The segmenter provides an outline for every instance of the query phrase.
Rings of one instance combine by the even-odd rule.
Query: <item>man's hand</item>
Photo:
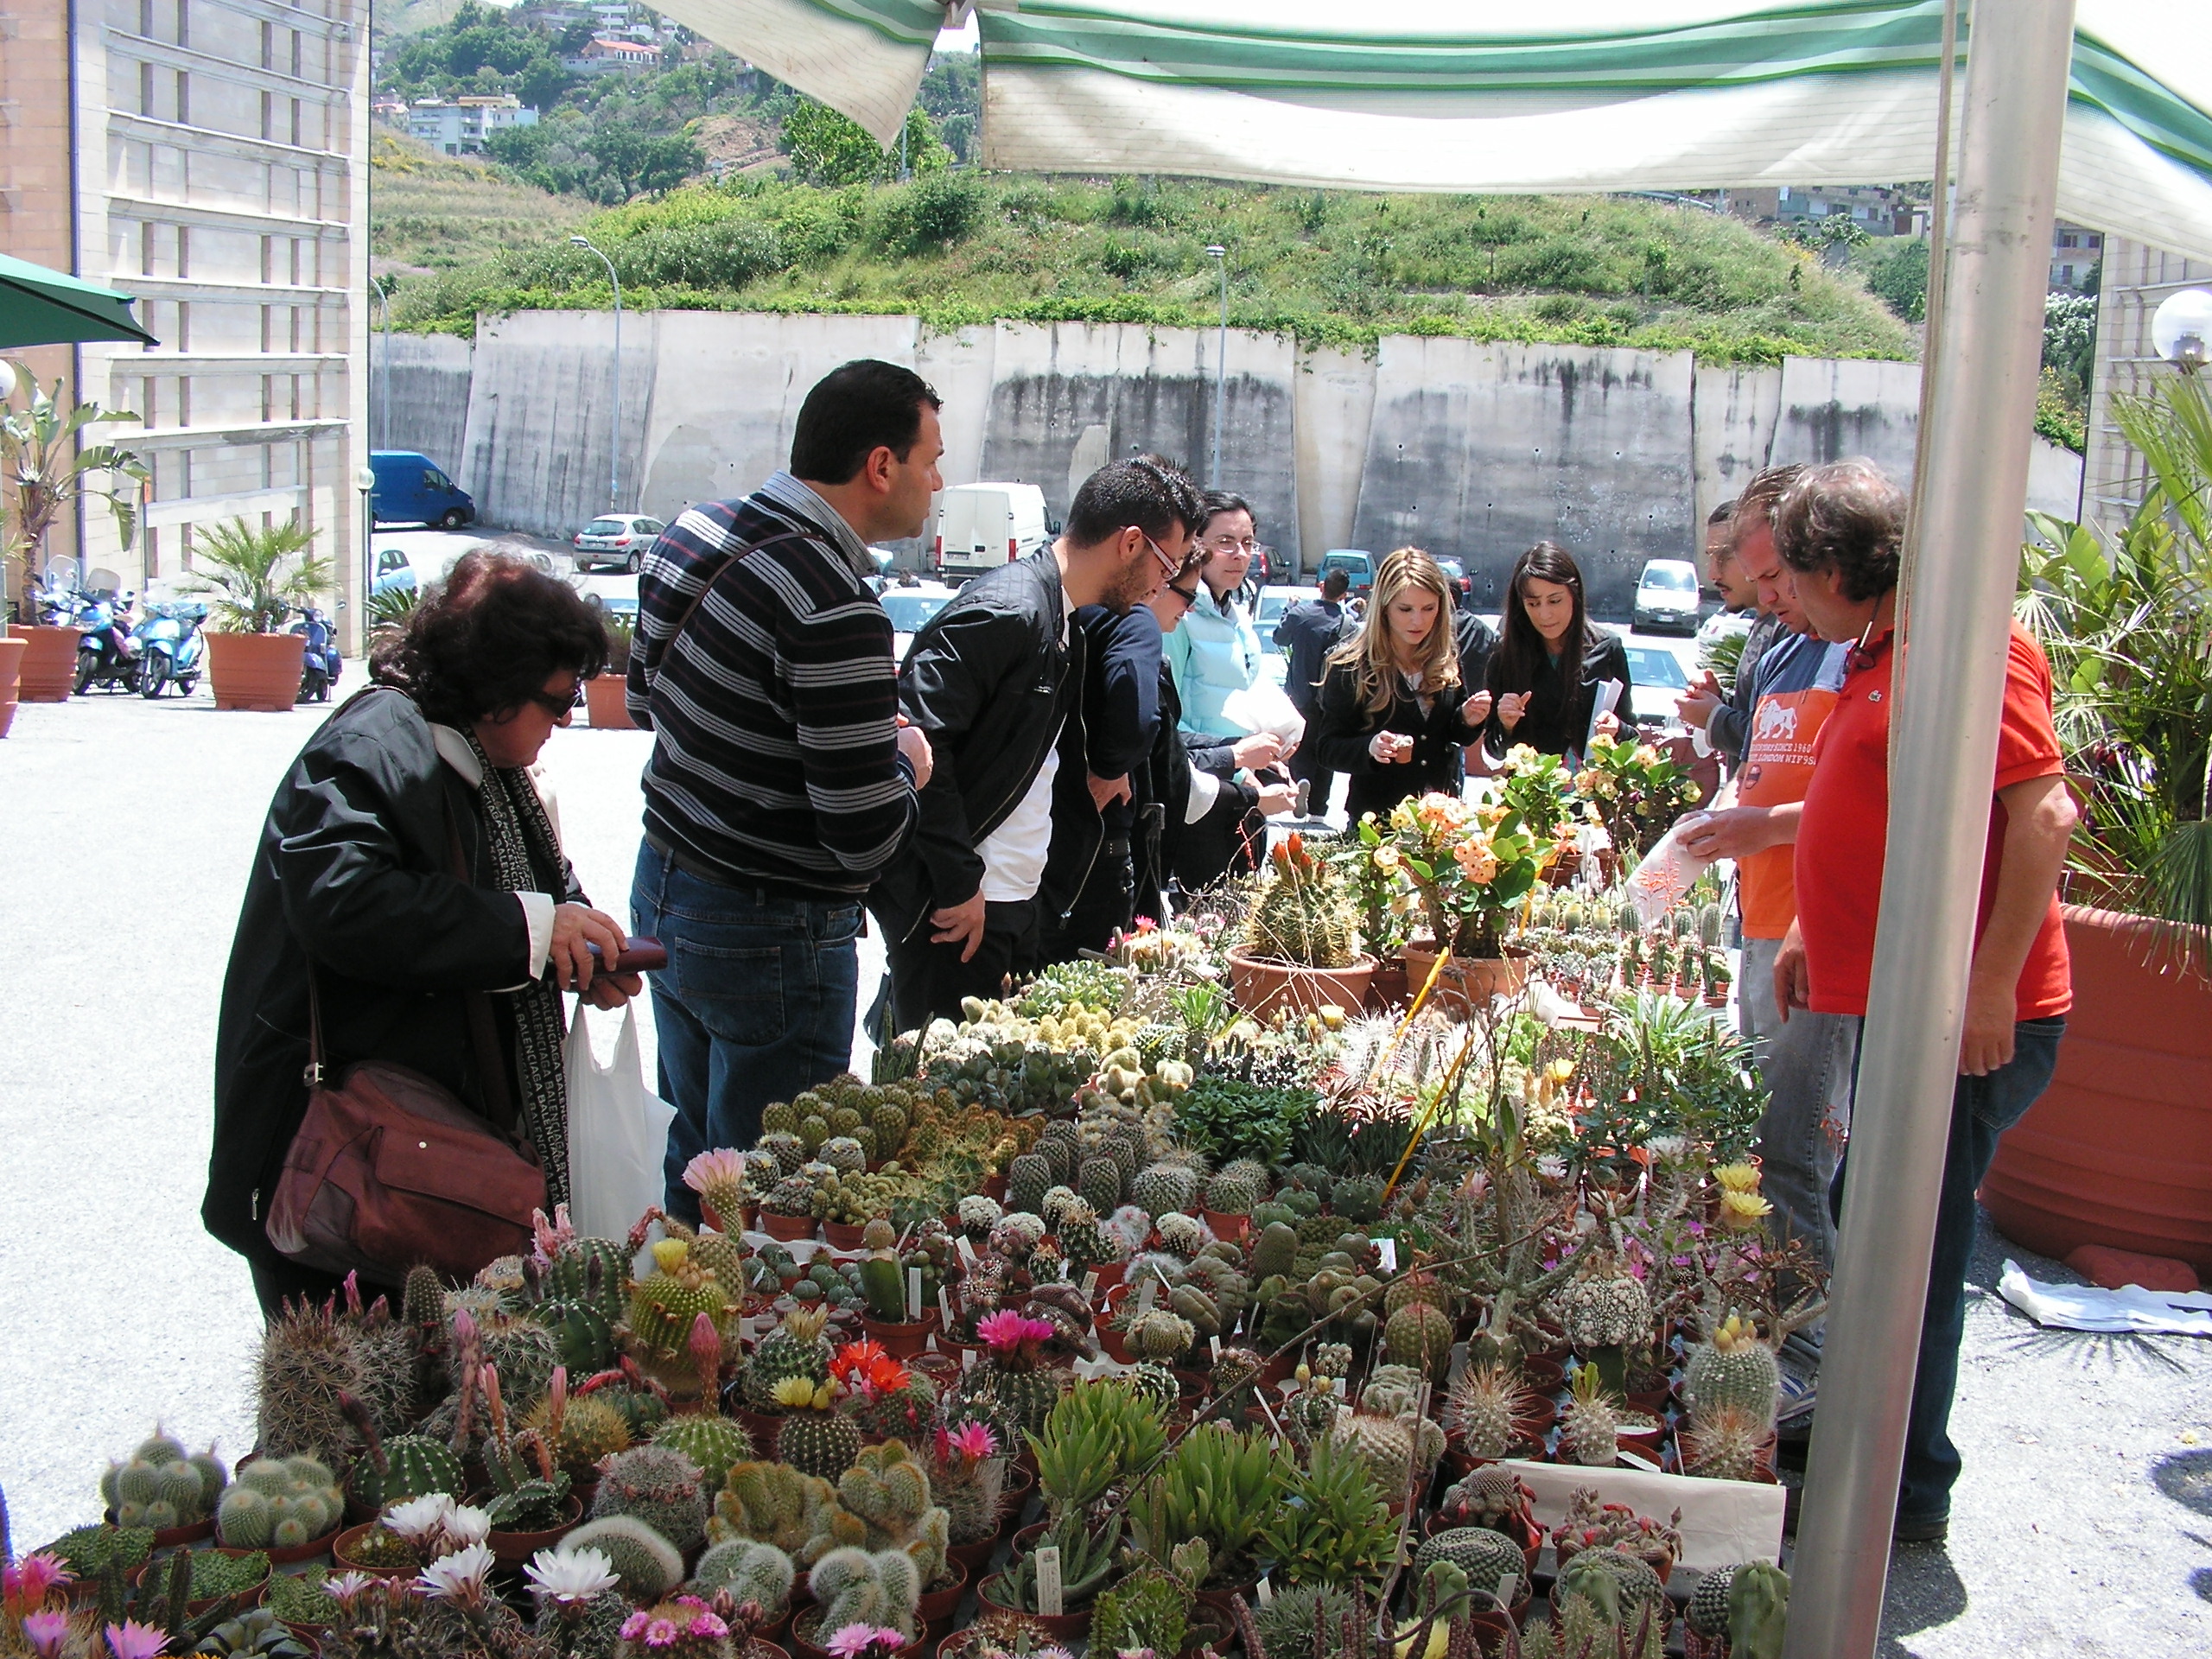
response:
[[[1492,694],[1485,690],[1475,693],[1465,700],[1460,710],[1462,723],[1470,728],[1480,726],[1487,720],[1493,706]]]
[[[626,944],[626,936],[612,917],[579,903],[563,903],[556,907],[548,960],[555,973],[556,984],[563,990],[583,990],[592,983],[594,963],[589,947],[597,944],[602,961],[613,962]]]
[[[1281,741],[1271,733],[1261,733],[1237,741],[1231,747],[1232,757],[1236,767],[1257,771],[1274,764],[1282,753]]]
[[[1516,728],[1524,716],[1532,693],[1505,693],[1496,698],[1496,711],[1501,724],[1509,734]]]
[[[926,786],[933,769],[933,753],[926,736],[920,729],[911,725],[902,714],[898,718],[897,741],[899,751],[906,756],[914,773],[915,786],[918,791]]]
[[[1263,816],[1273,817],[1290,811],[1295,805],[1297,789],[1294,784],[1270,784],[1259,787],[1257,793],[1257,809]]]
[[[962,944],[962,962],[971,961],[982,942],[985,927],[985,900],[980,889],[968,900],[957,906],[935,910],[931,914],[931,922],[938,931],[931,935],[933,943]]]
[[[601,972],[582,995],[594,1007],[610,1009],[623,1006],[642,993],[644,983],[642,976],[635,974],[608,974]]]
[[[1809,1008],[1809,983],[1805,951],[1798,925],[1793,921],[1777,951],[1773,974],[1776,1005],[1780,1019],[1786,1024],[1792,1008],[1805,1009]]]
[[[1970,978],[1958,1068],[1961,1075],[1986,1076],[2009,1063],[2014,1055],[2016,1006],[2015,988],[2010,983],[1993,983],[1980,974]]]
[[[1707,669],[1677,701],[1677,713],[1685,724],[1702,731],[1707,728],[1713,715],[1726,700],[1716,676]]]
[[[1409,762],[1414,753],[1414,739],[1409,734],[1386,730],[1376,733],[1370,741],[1369,747],[1371,757],[1380,764],[1389,765]]]
[[[1094,774],[1088,776],[1088,787],[1096,807],[1102,811],[1111,801],[1133,799],[1133,792],[1128,774],[1124,773],[1111,779],[1103,779]]]
[[[1702,860],[1739,859],[1776,845],[1770,810],[1761,807],[1743,806],[1713,810],[1682,830],[1680,844],[1693,855]]]

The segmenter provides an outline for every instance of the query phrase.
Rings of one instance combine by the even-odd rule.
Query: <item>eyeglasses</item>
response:
[[[1186,613],[1195,607],[1198,596],[1196,589],[1179,587],[1171,582],[1166,585],[1165,591],[1174,595],[1180,602],[1182,611]]]
[[[1215,550],[1225,552],[1240,551],[1249,554],[1255,552],[1259,545],[1255,537],[1238,538],[1224,535],[1209,540],[1207,545]]]
[[[1874,667],[1880,660],[1881,648],[1887,639],[1875,641],[1871,646],[1868,639],[1874,626],[1873,620],[1870,618],[1859,639],[1851,645],[1846,655],[1846,671],[1852,673],[1864,672]]]
[[[1129,526],[1138,529],[1158,563],[1166,572],[1171,585],[1174,577],[1181,573],[1183,567],[1181,562],[1170,557],[1158,543],[1139,526]]]
[[[582,680],[579,679],[575,684],[570,694],[564,696],[543,690],[529,694],[526,699],[557,719],[583,708],[587,701]]]

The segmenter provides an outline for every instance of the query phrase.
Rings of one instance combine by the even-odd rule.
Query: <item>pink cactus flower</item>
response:
[[[21,1621],[22,1634],[38,1659],[58,1659],[67,1631],[68,1617],[66,1611],[56,1610],[28,1613]]]
[[[164,1652],[168,1639],[163,1631],[143,1625],[135,1620],[126,1620],[120,1625],[111,1624],[105,1627],[105,1637],[114,1659],[155,1659]]]

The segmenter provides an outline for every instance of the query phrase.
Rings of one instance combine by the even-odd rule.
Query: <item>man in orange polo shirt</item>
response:
[[[2016,622],[2012,629],[1989,824],[1949,1138],[1907,1436],[1895,1535],[1900,1541],[1940,1541],[1947,1534],[1951,1493],[1961,1461],[1947,1432],[1964,1320],[1964,1282],[1976,1228],[1975,1192],[2004,1131],[2026,1112],[2049,1084],[2070,1000],[2070,976],[2056,889],[2075,819],[2051,718],[2051,673],[2040,647]],[[1824,639],[1852,642],[1846,682],[1820,734],[1798,826],[1794,868],[1798,915],[1777,956],[1773,982],[1778,1008],[1863,1018],[1866,1006],[1886,844],[1897,575],[1907,499],[1872,463],[1860,459],[1811,468],[1783,497],[1772,514],[1776,547],[1791,572],[1799,606]]]

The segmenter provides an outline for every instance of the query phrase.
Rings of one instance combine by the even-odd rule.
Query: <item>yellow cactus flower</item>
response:
[[[1376,868],[1387,871],[1395,870],[1400,867],[1401,856],[1396,848],[1389,845],[1382,845],[1374,849],[1371,861]]]
[[[1726,1191],[1734,1192],[1756,1192],[1761,1181],[1761,1170],[1758,1166],[1739,1162],[1717,1166],[1713,1172],[1715,1181]]]
[[[665,1238],[653,1243],[651,1252],[657,1266],[662,1273],[673,1275],[684,1266],[689,1252],[689,1246],[683,1240]]]
[[[1563,1084],[1572,1077],[1575,1068],[1573,1061],[1565,1057],[1558,1057],[1550,1061],[1548,1068],[1552,1079],[1556,1083]]]
[[[790,1409],[829,1409],[834,1396],[830,1385],[826,1382],[818,1385],[804,1376],[793,1376],[779,1380],[775,1388],[773,1396],[778,1404]]]
[[[1731,1231],[1747,1231],[1754,1230],[1771,1211],[1771,1205],[1754,1192],[1724,1191],[1721,1201],[1719,1219],[1724,1228]]]

